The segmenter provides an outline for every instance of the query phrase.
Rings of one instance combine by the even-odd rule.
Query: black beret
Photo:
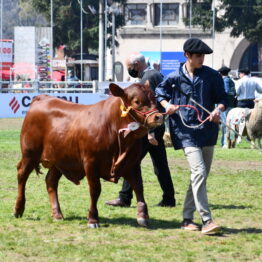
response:
[[[197,38],[189,38],[184,44],[183,48],[184,52],[187,52],[201,54],[209,54],[213,53],[213,50],[201,40]]]
[[[250,70],[247,68],[240,68],[238,71],[239,73],[243,73],[247,75],[250,74]]]
[[[222,74],[228,74],[231,70],[231,69],[225,66],[221,67],[219,70],[218,68],[218,72],[220,72]]]

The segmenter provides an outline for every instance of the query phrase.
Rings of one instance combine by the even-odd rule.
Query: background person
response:
[[[165,127],[163,123],[163,125],[154,129],[149,132],[148,136],[142,137],[142,151],[141,158],[142,160],[149,151],[149,153],[154,167],[154,171],[158,179],[160,185],[163,192],[162,200],[157,204],[160,206],[175,207],[176,203],[174,195],[175,193],[171,177],[170,171],[168,165],[166,152],[163,137],[165,131]],[[134,53],[127,58],[125,62],[129,75],[134,78],[141,78],[140,83],[145,83],[148,79],[150,87],[154,92],[156,87],[163,79],[160,73],[157,71],[148,67],[144,56],[139,53]],[[116,206],[130,206],[132,197],[132,189],[126,180],[124,180],[122,188],[119,194],[119,198],[111,201],[106,202],[107,205]],[[141,172],[140,164],[134,172]]]
[[[246,108],[250,108],[250,109],[254,108],[254,106],[255,92],[262,93],[262,86],[256,81],[251,77],[249,76],[250,72],[249,69],[239,69],[239,75],[240,79],[236,82],[236,91],[238,103],[237,101],[237,107]]]
[[[199,230],[198,226],[193,222],[195,209],[198,211],[203,222],[202,231],[203,234],[212,234],[218,232],[219,226],[213,222],[208,202],[206,187],[206,182],[210,169],[212,161],[214,149],[218,136],[220,115],[220,110],[224,111],[226,103],[226,96],[222,78],[217,71],[203,65],[205,54],[209,54],[214,51],[198,38],[190,38],[185,42],[183,47],[187,61],[179,69],[169,75],[156,89],[156,95],[157,99],[165,109],[169,117],[169,126],[173,145],[175,149],[183,149],[191,170],[189,186],[186,195],[183,210],[183,214],[182,229],[194,231]],[[190,104],[195,106],[186,94],[190,96],[204,107],[211,112],[210,119],[200,126],[196,128],[190,128],[187,126],[194,126],[199,124],[194,110],[190,108],[179,107],[179,105]],[[206,112],[199,108],[201,118],[204,119],[209,115]],[[181,116],[175,112],[179,109]]]
[[[218,71],[221,75],[223,79],[224,84],[224,88],[227,95],[226,97],[227,103],[227,109],[223,112],[222,112],[220,116],[222,121],[221,126],[221,134],[222,132],[221,141],[221,146],[226,148],[226,127],[223,123],[226,123],[226,118],[229,111],[230,110],[236,106],[236,95],[235,84],[233,80],[228,75],[231,70],[231,69],[225,66],[222,66]]]

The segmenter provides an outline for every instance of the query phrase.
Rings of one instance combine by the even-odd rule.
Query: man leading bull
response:
[[[156,205],[163,207],[175,207],[176,203],[174,195],[175,193],[168,165],[166,152],[163,137],[165,131],[165,127],[163,123],[163,125],[154,129],[149,131],[149,134],[142,139],[142,150],[141,159],[143,159],[148,151],[150,155],[153,163],[155,173],[157,177],[163,193],[162,200]],[[144,84],[148,79],[151,88],[154,92],[157,85],[163,80],[162,75],[158,71],[154,69],[150,69],[145,62],[145,58],[142,54],[138,53],[133,53],[127,58],[125,62],[128,72],[131,77],[141,79],[140,83]],[[126,180],[124,180],[121,191],[119,193],[119,198],[106,202],[107,205],[115,206],[128,207],[131,205],[132,193],[133,190]],[[142,167],[138,166],[135,172],[141,172],[141,168]],[[161,105],[158,106],[161,108]]]
[[[182,229],[195,231],[200,229],[193,221],[195,209],[199,212],[203,224],[201,232],[204,234],[212,234],[219,231],[219,226],[213,222],[210,209],[209,210],[206,186],[206,182],[211,165],[215,145],[217,140],[219,128],[220,112],[225,110],[226,104],[226,95],[222,78],[217,71],[203,65],[205,54],[209,54],[214,51],[198,38],[190,38],[184,44],[184,53],[187,60],[179,69],[167,76],[164,81],[159,84],[155,91],[157,99],[165,109],[169,117],[170,130],[172,142],[175,149],[183,149],[191,170],[190,183],[186,194],[183,211]],[[205,122],[200,125],[195,112],[192,108],[180,106],[185,105],[196,106],[195,101],[201,106],[199,108],[200,116],[203,120],[209,117],[208,121]],[[203,108],[207,109],[211,114],[206,113]]]

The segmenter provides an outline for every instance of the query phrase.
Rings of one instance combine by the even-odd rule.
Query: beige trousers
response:
[[[186,157],[189,164],[191,173],[189,186],[186,195],[184,203],[183,214],[183,219],[192,219],[192,221],[194,217],[193,214],[196,209],[199,213],[202,221],[206,221],[212,219],[210,210],[208,206],[208,201],[206,187],[206,182],[213,158],[214,146],[209,146],[207,147],[201,147],[203,148],[195,147],[188,147],[184,148],[184,153]]]

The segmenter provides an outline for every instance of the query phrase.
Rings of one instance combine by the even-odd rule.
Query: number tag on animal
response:
[[[137,130],[140,126],[141,125],[137,122],[132,122],[128,124],[128,129],[132,131],[133,131]]]

